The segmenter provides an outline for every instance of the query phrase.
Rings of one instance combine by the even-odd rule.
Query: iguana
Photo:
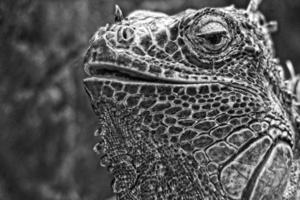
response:
[[[90,98],[92,107],[99,119],[99,126],[95,134],[101,139],[95,149],[104,154],[101,158],[101,165],[107,167],[114,177],[113,190],[119,200],[265,200],[297,199],[296,194],[299,189],[299,172],[300,168],[299,155],[299,113],[297,94],[298,83],[300,79],[295,76],[289,79],[285,78],[284,70],[275,55],[270,34],[276,30],[276,23],[266,21],[264,16],[258,10],[260,0],[251,0],[247,9],[238,9],[233,6],[218,8],[189,9],[175,15],[170,16],[163,13],[139,10],[124,17],[118,6],[115,12],[115,23],[100,28],[92,38],[84,60],[84,68],[89,77],[84,80],[85,88]]]

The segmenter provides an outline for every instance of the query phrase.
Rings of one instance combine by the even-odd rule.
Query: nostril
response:
[[[126,42],[131,42],[133,40],[134,36],[134,30],[132,28],[128,27],[123,27],[125,28],[122,28],[121,27],[119,36],[121,39],[122,40]]]
[[[123,29],[122,37],[123,35],[123,39],[127,40],[129,36],[128,33],[127,29],[125,29],[124,31]]]

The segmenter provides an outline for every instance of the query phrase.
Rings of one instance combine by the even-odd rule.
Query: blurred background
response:
[[[125,15],[136,9],[146,9],[165,12],[169,14],[173,14],[187,8],[200,8],[208,6],[218,7],[234,4],[238,7],[246,8],[249,0],[79,0],[0,0],[0,199],[12,200],[103,200],[112,196],[110,185],[111,178],[107,171],[98,165],[99,157],[91,150],[97,140],[93,135],[97,122],[86,95],[83,89],[82,79],[85,77],[82,66],[84,52],[87,47],[89,39],[98,27],[113,21],[113,9],[115,4],[119,4]],[[266,16],[268,20],[277,20],[279,24],[279,32],[274,34],[275,46],[282,63],[289,59],[294,63],[295,68],[299,73],[300,57],[300,1],[290,0],[264,0],[261,9]]]

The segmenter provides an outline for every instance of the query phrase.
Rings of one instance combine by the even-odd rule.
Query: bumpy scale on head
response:
[[[86,89],[91,98],[92,105],[100,120],[98,135],[101,141],[97,147],[104,153],[100,163],[109,168],[114,177],[113,188],[119,199],[125,200],[168,199],[213,199],[217,200],[246,199],[282,199],[282,194],[289,189],[285,186],[290,185],[289,178],[295,140],[293,100],[287,91],[281,67],[275,58],[270,33],[276,29],[274,23],[267,23],[262,14],[257,11],[259,1],[252,1],[247,11],[233,7],[190,10],[171,16],[161,13],[146,11],[135,11],[125,19],[120,9],[116,7],[114,24],[101,27],[93,37],[85,58],[85,71],[91,76],[84,81]]]

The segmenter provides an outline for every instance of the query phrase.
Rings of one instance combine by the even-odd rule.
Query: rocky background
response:
[[[237,7],[246,7],[249,0],[82,0],[0,0],[0,199],[11,200],[102,200],[112,196],[110,185],[111,176],[98,163],[98,157],[92,150],[93,145],[98,141],[92,136],[97,123],[83,88],[82,80],[84,76],[82,65],[82,58],[91,35],[96,31],[98,27],[112,21],[114,4],[119,4],[125,14],[137,9],[147,9],[166,12],[172,14],[187,8],[201,8],[205,6],[226,6],[234,3]],[[261,8],[269,20],[278,20],[280,27],[280,31],[274,35],[275,44],[278,55],[283,63],[288,59],[292,60],[298,72],[300,63],[300,23],[299,19],[300,1],[290,0],[265,0]]]

